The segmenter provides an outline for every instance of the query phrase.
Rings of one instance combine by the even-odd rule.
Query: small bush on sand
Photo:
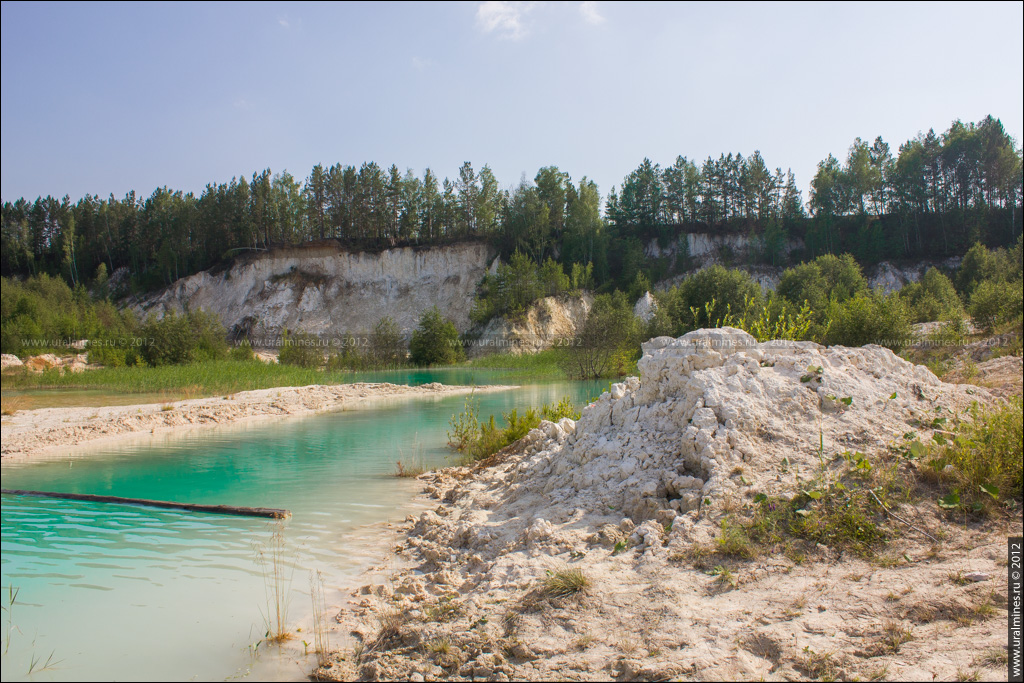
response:
[[[578,568],[568,568],[553,572],[549,571],[543,582],[543,592],[547,597],[563,599],[573,597],[586,591],[591,585],[590,579]]]

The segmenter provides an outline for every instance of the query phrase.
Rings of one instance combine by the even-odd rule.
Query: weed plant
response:
[[[273,528],[269,541],[265,544],[260,543],[255,545],[256,560],[263,571],[266,605],[261,611],[266,627],[266,641],[280,643],[293,637],[287,627],[287,614],[292,575],[286,555],[286,546],[281,525],[277,524]]]
[[[1022,494],[1022,422],[1024,418],[1024,406],[1020,397],[1013,397],[1007,404],[987,410],[974,406],[970,412],[971,419],[961,423],[954,438],[950,440],[938,434],[930,449],[932,454],[927,458],[925,473],[938,482],[944,494],[939,500],[939,506],[951,511],[959,510],[984,516],[991,514],[1001,506],[1019,504]]]
[[[329,663],[330,642],[326,614],[326,602],[324,592],[324,581],[320,569],[310,573],[310,592],[312,604],[314,648],[318,666],[323,667]]]
[[[556,422],[562,418],[579,419],[580,413],[569,397],[565,397],[556,404],[547,404],[539,409],[529,408],[521,415],[516,408],[502,415],[506,426],[498,426],[492,414],[486,423],[479,422],[477,405],[471,398],[466,400],[464,412],[452,416],[449,422],[451,428],[448,432],[449,446],[462,453],[464,462],[468,464],[485,458],[513,443],[524,436],[532,429],[538,426],[542,419]]]

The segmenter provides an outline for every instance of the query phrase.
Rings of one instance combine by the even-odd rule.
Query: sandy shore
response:
[[[449,386],[436,383],[413,387],[386,383],[356,383],[341,385],[316,385],[301,387],[284,387],[243,392],[220,397],[185,400],[171,403],[102,407],[51,408],[19,411],[14,416],[4,416],[0,425],[1,440],[0,457],[6,462],[30,458],[79,454],[95,447],[204,428],[354,408],[371,402],[392,399],[431,398],[509,390],[510,386],[487,386],[483,387]]]

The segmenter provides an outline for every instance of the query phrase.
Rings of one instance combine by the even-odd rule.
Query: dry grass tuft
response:
[[[385,608],[376,615],[378,626],[377,633],[367,648],[370,653],[387,649],[391,642],[397,639],[400,635],[402,626],[407,622],[407,614],[402,610],[395,608]]]
[[[417,460],[413,460],[406,462],[399,459],[396,463],[396,467],[393,475],[400,478],[415,478],[427,472],[428,468],[421,462]]]
[[[13,416],[20,410],[24,410],[29,408],[31,404],[31,400],[23,396],[13,396],[0,399],[0,414],[7,416]]]
[[[586,592],[591,586],[591,581],[579,568],[568,568],[554,572],[549,571],[542,585],[544,595],[549,598],[562,599],[574,597]]]
[[[889,652],[894,654],[899,652],[901,646],[907,642],[913,640],[912,628],[907,628],[901,622],[895,621],[886,621],[882,627],[882,634],[880,638],[880,644]]]
[[[805,647],[802,655],[797,658],[797,668],[803,670],[809,677],[819,679],[823,681],[834,681],[839,679],[840,675],[840,668],[837,662],[833,658],[833,653],[818,653],[808,647]]]

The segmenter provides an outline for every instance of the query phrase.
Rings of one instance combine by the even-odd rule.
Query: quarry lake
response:
[[[87,456],[3,465],[3,487],[213,504],[286,508],[293,516],[282,522],[76,501],[4,496],[2,510],[2,566],[4,647],[2,680],[219,680],[242,677],[303,680],[314,664],[303,656],[305,640],[312,652],[310,572],[323,572],[329,622],[345,588],[353,587],[360,572],[384,554],[382,522],[398,522],[426,505],[413,499],[421,487],[415,480],[392,477],[398,460],[436,466],[451,462],[446,440],[449,418],[462,410],[465,396],[436,399],[391,399],[355,410],[221,428],[167,438],[158,443],[92,452]],[[271,547],[274,533],[283,535],[290,628],[307,625],[282,649],[264,644],[268,604],[259,553]],[[570,397],[580,406],[604,389],[608,383],[540,383],[476,397],[482,418]],[[452,370],[365,374],[354,381],[463,384],[510,383],[498,373]],[[335,634],[332,646],[345,646]]]

